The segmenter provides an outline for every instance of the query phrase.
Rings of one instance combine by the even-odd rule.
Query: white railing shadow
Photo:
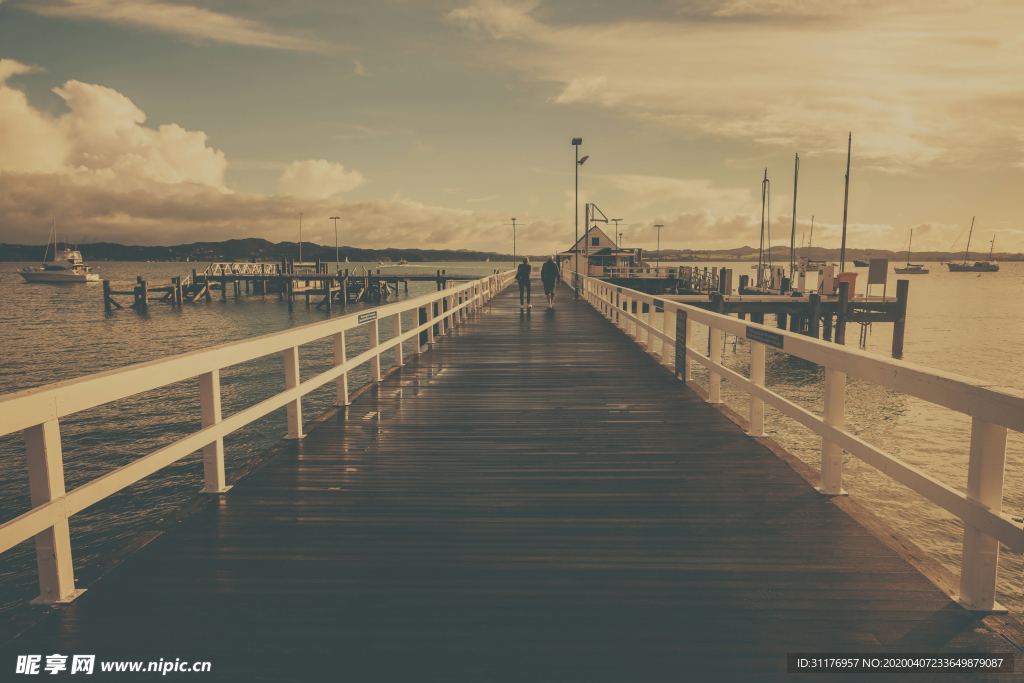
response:
[[[362,364],[370,363],[370,383],[381,381],[380,355],[393,349],[396,366],[403,365],[402,343],[412,344],[413,353],[422,353],[435,339],[470,316],[512,281],[513,270],[460,284],[424,296],[272,334],[0,396],[0,436],[22,430],[25,441],[32,510],[0,525],[0,553],[35,537],[40,595],[32,603],[43,604],[69,602],[83,591],[75,589],[68,518],[73,515],[198,450],[203,450],[205,493],[218,494],[226,491],[223,438],[279,408],[287,407],[287,438],[303,439],[302,397],[329,382],[336,383],[336,405],[350,405],[348,374]],[[82,411],[198,376],[203,429],[70,491],[65,491],[60,419]],[[275,353],[283,353],[285,362],[284,391],[227,418],[221,419],[220,370]],[[302,382],[300,374],[299,347],[329,337],[334,339],[334,367]],[[352,358],[346,358],[345,332],[366,325],[371,348]],[[379,339],[378,320],[392,316],[394,335],[384,342]],[[420,324],[403,332],[401,314],[412,310]]]

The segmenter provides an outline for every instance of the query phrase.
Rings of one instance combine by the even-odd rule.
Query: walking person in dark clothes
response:
[[[524,291],[525,295],[526,308],[532,308],[530,301],[531,286],[530,281],[530,275],[533,269],[529,264],[529,259],[525,256],[522,262],[518,267],[515,277],[519,284],[521,310],[523,309],[524,297]]]
[[[553,256],[549,256],[548,260],[544,264],[541,270],[541,278],[548,301],[548,308],[553,310],[553,300],[555,289],[560,278],[560,273]]]

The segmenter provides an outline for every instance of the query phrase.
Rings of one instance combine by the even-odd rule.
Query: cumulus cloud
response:
[[[925,6],[917,0],[892,3],[859,0],[837,3],[813,0],[726,0],[695,3],[675,21],[620,20],[582,24],[548,24],[533,17],[537,4],[479,0],[448,14],[449,21],[491,41],[486,55],[557,89],[550,102],[567,106],[590,105],[610,108],[639,120],[656,121],[687,133],[797,148],[805,155],[845,151],[845,132],[854,131],[855,155],[877,168],[900,172],[925,165],[974,159],[1016,148],[1020,74],[1024,66],[1019,27],[1024,23],[1024,5],[1007,2],[969,3],[953,0]]]
[[[363,176],[355,171],[346,171],[342,164],[328,162],[325,158],[317,160],[295,161],[286,168],[278,183],[278,193],[301,197],[327,198],[340,192],[350,191],[364,182]]]
[[[304,51],[324,51],[330,48],[323,41],[279,33],[261,23],[189,5],[148,0],[35,0],[20,3],[22,7],[39,14],[74,19],[88,19],[183,36],[197,42],[211,42],[265,48]]]
[[[78,183],[104,184],[115,183],[126,189],[136,186],[140,181],[151,180],[167,183],[196,182],[227,192],[224,182],[226,162],[223,152],[207,147],[207,136],[199,131],[188,131],[175,124],[162,125],[155,129],[144,126],[146,115],[126,97],[113,89],[72,80],[52,90],[67,103],[69,111],[59,116],[51,116],[32,107],[23,92],[10,86],[0,77],[0,145],[5,151],[0,157],[0,171],[54,173],[73,176]],[[8,59],[0,60],[0,76],[31,72],[34,68]]]

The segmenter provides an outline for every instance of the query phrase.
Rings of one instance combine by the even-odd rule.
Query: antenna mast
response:
[[[790,275],[791,281],[794,276],[795,270],[795,220],[797,197],[798,178],[800,162],[798,153],[796,155],[795,161],[794,184],[793,207],[792,218],[791,241],[790,268]]]
[[[849,188],[850,160],[852,145],[852,132],[850,132],[848,139],[848,155],[847,170],[845,180],[844,213],[843,215],[842,238],[840,261],[840,272],[845,271],[845,256],[847,225],[847,215]]]

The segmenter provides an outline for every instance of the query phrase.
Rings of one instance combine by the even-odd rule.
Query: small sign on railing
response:
[[[377,313],[378,312],[374,311],[363,313],[358,315],[358,323],[361,324],[367,322],[372,321],[377,319]]]
[[[757,328],[746,326],[746,338],[778,349],[783,349],[784,338],[783,335]]]

